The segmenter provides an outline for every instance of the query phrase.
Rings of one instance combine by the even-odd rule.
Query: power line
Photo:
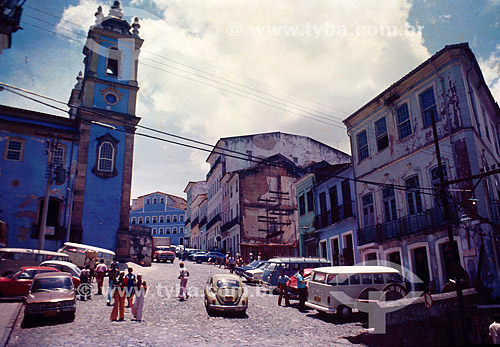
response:
[[[349,113],[321,103],[319,103],[313,100],[306,99],[302,97],[289,92],[266,84],[260,81],[253,79],[247,77],[219,67],[217,66],[177,52],[168,48],[151,45],[153,47],[157,47],[163,50],[165,50],[181,56],[225,72],[229,72],[229,73],[242,78],[262,85],[267,87],[295,97],[305,101],[319,105],[333,110],[346,115],[349,115]],[[25,7],[29,8],[33,10],[47,15],[75,26],[87,31],[87,28],[73,22],[64,19],[51,13],[26,5]],[[213,75],[213,74],[204,71],[183,63],[177,61],[173,59],[168,58],[147,50],[143,50],[143,51],[162,58],[173,62],[180,65],[208,74]],[[229,81],[229,82],[237,84],[236,82],[217,76],[219,78]],[[245,86],[249,89],[251,87]],[[47,23],[53,25],[55,24],[49,23]]]
[[[224,148],[211,145],[203,142],[172,134],[153,128],[140,125],[123,120],[122,123],[130,125],[173,137],[211,147],[212,149],[202,148],[174,141],[165,139],[150,135],[138,133],[138,135],[151,138],[178,145],[211,153],[214,153],[237,159],[244,160],[260,164],[280,167],[290,169],[290,167],[264,159],[257,159],[248,158],[247,154]],[[392,187],[399,190],[412,191],[429,190],[434,191],[434,188],[420,187],[415,187],[411,188],[404,186],[377,182],[341,176],[327,173],[317,170],[298,168],[302,173],[311,173],[324,175],[330,177],[383,187]],[[24,95],[11,89],[11,88],[59,103],[66,105],[64,102],[33,92],[1,82],[0,85],[4,86],[5,90],[26,98],[33,101],[64,112],[68,111],[58,107]],[[117,120],[110,116],[84,107],[76,106],[72,106],[83,110],[86,112],[98,115],[110,119]],[[423,194],[434,195],[434,193],[420,192]],[[222,152],[215,151],[215,149],[221,150]],[[123,131],[120,128],[115,130]],[[224,152],[235,153],[230,154]],[[243,157],[233,155],[236,154]],[[87,120],[81,117],[80,119]]]

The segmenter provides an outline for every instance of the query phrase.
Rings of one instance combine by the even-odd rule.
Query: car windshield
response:
[[[67,277],[58,277],[54,278],[48,278],[38,279],[34,281],[30,292],[48,291],[67,290],[71,290],[73,287],[71,278]]]
[[[218,288],[225,287],[239,287],[240,285],[239,281],[235,280],[222,279],[217,281],[217,286]]]

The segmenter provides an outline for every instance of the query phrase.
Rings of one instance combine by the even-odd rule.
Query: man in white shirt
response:
[[[494,344],[500,344],[500,315],[496,314],[495,316],[494,314],[494,321],[489,327],[489,334],[491,337],[493,345]]]

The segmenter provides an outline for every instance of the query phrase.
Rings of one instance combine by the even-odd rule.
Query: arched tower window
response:
[[[113,46],[108,49],[107,53],[106,74],[110,76],[119,77],[120,73],[120,67],[122,59],[122,53],[117,47]]]
[[[94,168],[92,170],[93,173],[100,177],[104,178],[108,178],[113,177],[119,175],[116,168],[117,146],[119,141],[109,134],[97,138],[96,155],[96,160]]]
[[[113,170],[114,149],[111,143],[107,141],[104,141],[99,147],[98,170],[101,171],[105,171],[112,172]]]

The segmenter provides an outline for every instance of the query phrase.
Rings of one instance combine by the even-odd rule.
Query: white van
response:
[[[113,259],[117,255],[113,251],[97,247],[81,244],[69,242],[66,242],[62,248],[57,251],[60,253],[67,254],[71,262],[82,268],[85,266],[86,252],[89,251],[95,252],[98,259],[104,259],[104,262],[109,269],[111,263]]]
[[[398,293],[401,297],[406,295],[406,289],[401,276],[398,270],[390,267],[380,266],[333,266],[314,269],[311,275],[311,279],[308,283],[308,297],[306,302],[306,306],[316,310],[321,313],[335,314],[336,313],[343,317],[347,317],[353,312],[357,312],[357,309],[349,306],[346,304],[355,304],[357,301],[368,300],[374,297],[369,292],[376,292],[377,299],[389,291]],[[350,300],[347,302],[341,299],[344,293]],[[342,292],[337,295],[334,292]]]
[[[34,249],[14,248],[0,248],[0,275],[4,277],[10,274],[18,271],[20,267],[27,266],[37,266],[42,262],[48,260],[54,260],[69,261],[69,257],[68,255],[50,251]]]

